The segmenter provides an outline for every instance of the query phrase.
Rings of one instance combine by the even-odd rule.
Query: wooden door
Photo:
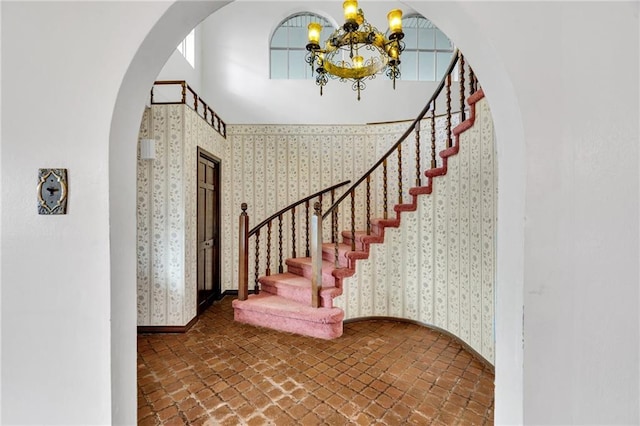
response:
[[[214,157],[199,148],[197,169],[198,183],[197,236],[197,250],[198,254],[197,261],[197,292],[198,314],[202,313],[212,302],[220,297],[220,278],[219,225],[220,210],[219,197],[219,163]]]

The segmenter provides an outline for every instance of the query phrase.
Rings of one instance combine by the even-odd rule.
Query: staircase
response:
[[[366,232],[356,232],[354,240],[348,230],[342,233],[343,243],[338,243],[338,268],[335,264],[335,243],[322,243],[321,285],[319,292],[319,308],[311,307],[309,303],[312,299],[312,257],[291,258],[286,260],[287,272],[259,277],[260,293],[251,296],[245,301],[237,299],[233,301],[235,321],[325,339],[332,339],[342,335],[344,314],[343,310],[333,306],[333,299],[342,294],[342,280],[354,274],[356,260],[367,258],[369,244],[376,242],[383,242],[384,220],[376,220],[373,229],[381,234],[374,233],[368,236]],[[357,250],[352,250],[352,240]],[[393,224],[397,221],[385,221]]]
[[[260,234],[259,229],[268,224],[267,264],[269,264],[271,241],[271,222],[278,217],[281,228],[283,210],[262,223],[251,231],[247,232],[246,204],[241,215],[239,298],[233,301],[235,321],[323,339],[333,339],[343,335],[344,310],[334,306],[334,299],[342,294],[343,280],[355,273],[357,260],[368,258],[370,245],[384,242],[385,227],[399,227],[402,211],[415,211],[418,197],[431,193],[433,178],[447,174],[447,157],[458,153],[459,134],[473,124],[475,102],[484,96],[482,91],[477,89],[477,81],[469,67],[469,98],[465,98],[464,85],[464,60],[462,55],[456,54],[445,77],[427,105],[398,142],[361,178],[342,194],[338,200],[334,201],[334,187],[331,189],[332,206],[321,215],[319,205],[313,217],[315,239],[316,249],[322,258],[317,260],[317,269],[314,273],[313,260],[308,248],[304,257],[293,256],[285,261],[286,272],[280,267],[278,273],[258,276]],[[387,158],[396,152],[401,165],[402,143],[412,133],[417,133],[416,144],[419,140],[420,122],[429,111],[431,122],[431,152],[431,167],[425,172],[426,184],[409,189],[410,203],[402,203],[402,182],[398,191],[400,203],[394,205],[395,218],[370,218],[370,206],[367,207],[366,230],[355,230],[354,194],[357,187],[366,182],[367,200],[370,194],[370,177],[374,170],[384,167],[384,211],[386,217],[387,205]],[[448,124],[446,149],[440,152],[440,159],[436,159],[435,122],[435,101],[446,87]],[[461,70],[460,81],[461,93],[460,104],[464,105],[465,99],[469,105],[470,118],[465,121],[465,110],[461,111],[461,124],[451,130],[451,75],[457,62]],[[247,295],[249,236],[256,235],[256,284],[254,294]],[[338,236],[337,227],[338,206],[351,196],[351,229],[343,231]],[[331,228],[331,242],[321,242],[322,224]],[[306,203],[307,214],[309,218],[309,201],[319,192],[296,204]],[[310,239],[307,224],[307,248]],[[400,183],[402,171],[399,165]],[[344,210],[349,211],[348,205]]]

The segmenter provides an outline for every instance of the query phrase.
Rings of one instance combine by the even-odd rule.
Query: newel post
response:
[[[248,297],[248,253],[249,247],[248,243],[249,219],[247,212],[247,204],[242,202],[241,206],[242,212],[239,218],[239,267],[238,296],[239,300],[246,300]]]
[[[312,307],[317,308],[320,306],[319,297],[319,293],[322,286],[322,225],[321,204],[317,201],[314,205],[314,212],[312,217],[311,230],[311,240],[312,272],[311,282],[312,302]]]

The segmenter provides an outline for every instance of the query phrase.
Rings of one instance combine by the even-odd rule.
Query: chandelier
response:
[[[357,0],[347,0],[343,4],[345,23],[330,35],[322,49],[320,45],[321,24],[313,22],[308,25],[308,38],[306,62],[311,66],[312,72],[316,72],[316,83],[320,88],[320,96],[329,78],[338,79],[343,82],[348,81],[352,82],[352,89],[357,92],[357,99],[360,100],[360,92],[366,88],[365,80],[375,78],[377,74],[385,73],[393,82],[394,90],[396,79],[400,77],[400,56],[404,48],[402,26],[402,11],[398,9],[392,10],[388,13],[389,34],[388,38],[365,20],[362,9],[358,8]]]

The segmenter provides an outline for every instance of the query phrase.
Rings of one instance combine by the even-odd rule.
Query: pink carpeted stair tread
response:
[[[344,318],[344,311],[338,308],[316,308],[287,299],[283,297],[266,293],[255,295],[250,295],[247,300],[241,301],[237,299],[233,301],[234,313],[234,320],[245,323],[324,339],[331,339],[341,336],[343,329],[342,322]]]
[[[310,303],[311,299],[311,280],[299,275],[288,272],[269,276],[264,276],[259,279],[261,285],[262,291],[287,298],[300,303]],[[320,290],[320,296],[322,301],[321,305],[327,307],[332,307],[332,299],[341,293],[333,284],[327,286],[322,286]]]

